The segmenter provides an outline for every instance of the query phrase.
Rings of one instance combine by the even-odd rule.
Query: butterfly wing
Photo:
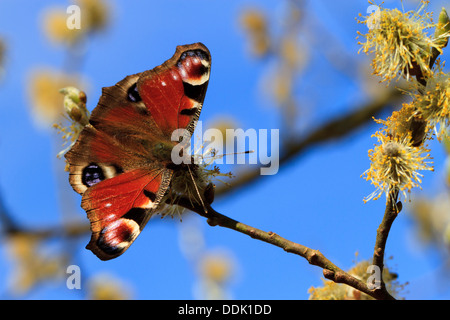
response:
[[[211,57],[207,48],[200,43],[178,47],[173,57],[160,66],[148,71],[128,76],[114,86],[103,89],[98,105],[93,111],[88,125],[82,131],[76,143],[66,155],[69,165],[69,180],[74,190],[82,195],[82,206],[86,211],[91,223],[92,236],[87,248],[93,251],[100,259],[105,260],[117,257],[130,246],[157,208],[169,185],[173,171],[167,167],[171,160],[157,158],[152,151],[158,142],[170,142],[172,131],[179,128],[186,129],[192,135],[202,107],[209,79]]]
[[[114,138],[88,125],[74,146],[66,155],[69,165],[69,180],[75,190],[83,195],[81,207],[86,210],[91,226],[92,236],[87,248],[91,250],[102,260],[112,259],[122,254],[137,237],[159,204],[170,182],[172,170],[167,169],[157,163],[149,164],[147,159],[130,148],[118,143]]]
[[[178,46],[176,51],[173,57],[160,66],[150,71],[144,72],[137,85],[141,97],[161,131],[170,139],[173,130],[180,128],[187,129],[191,135],[194,131],[196,122],[199,118],[209,81],[211,64],[211,57],[208,49],[201,43],[185,46]]]
[[[151,216],[148,212],[157,208],[165,192],[164,183],[169,184],[171,171],[156,169],[151,170],[145,169],[136,169],[119,175],[114,178],[105,180],[89,188],[83,196],[82,206],[86,211],[91,222],[92,236],[87,248],[94,252],[102,260],[112,259],[120,255],[127,249],[140,233]]]
[[[128,136],[119,137],[125,140],[139,138],[144,140],[150,136],[161,136],[170,141],[172,133],[175,129],[186,129],[192,134],[201,111],[209,80],[211,64],[211,57],[208,49],[200,43],[190,45],[178,46],[173,57],[161,65],[151,70],[129,76],[112,87],[104,88],[98,105],[93,111],[89,122],[98,129],[111,134],[116,133],[118,121],[130,130]],[[112,109],[110,105],[121,99],[123,104]]]

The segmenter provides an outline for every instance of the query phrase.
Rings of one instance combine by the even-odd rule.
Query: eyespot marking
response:
[[[200,50],[190,50],[182,53],[176,65],[183,81],[188,83],[192,85],[201,85],[208,81],[209,77],[210,69],[210,64],[209,57],[204,51]]]
[[[82,176],[82,182],[85,186],[90,187],[104,180],[105,176],[103,171],[101,167],[96,164],[90,164],[83,169]]]
[[[104,227],[100,232],[99,237],[97,241],[97,245],[101,250],[110,255],[115,255],[120,253],[126,249],[135,239],[140,232],[139,225],[132,219],[121,218]]]

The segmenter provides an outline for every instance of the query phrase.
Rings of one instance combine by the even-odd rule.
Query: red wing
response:
[[[142,154],[137,153],[135,147],[134,149],[119,143],[111,136],[101,131],[97,130],[90,125],[86,125],[79,138],[75,144],[65,156],[69,164],[69,181],[76,192],[82,194],[90,187],[103,180],[112,178],[120,174],[148,164],[148,159]]]
[[[169,185],[172,174],[171,170],[167,169],[158,162],[151,162],[142,154],[137,153],[135,148],[119,143],[116,138],[96,129],[92,125],[88,125],[84,129],[76,143],[66,155],[69,165],[69,180],[74,190],[83,195],[82,206],[86,211],[91,223],[92,236],[88,247],[102,260],[112,259],[123,253],[131,244],[143,228],[163,197]]]
[[[191,135],[199,116],[205,96],[209,80],[211,63],[211,57],[208,49],[202,43],[197,43],[192,45],[178,46],[174,56],[163,64],[155,69],[144,72],[138,80],[137,86],[140,97],[152,116],[154,121],[169,140],[174,129],[188,129]]]
[[[136,88],[136,83],[143,73],[128,76],[112,87],[103,88],[101,97],[96,108],[92,112],[89,122],[96,129],[114,138],[117,143],[132,149],[139,154],[148,154],[152,143],[159,142],[165,138],[162,132],[156,124],[153,118],[139,97]]]
[[[90,124],[100,131],[114,137],[121,144],[135,148],[140,153],[151,148],[154,141],[170,141],[172,133],[175,129],[187,129],[191,135],[201,111],[209,81],[211,62],[211,57],[208,49],[200,43],[190,45],[178,46],[173,57],[154,69],[128,76],[119,82],[115,86],[103,88],[102,95],[97,106],[93,111],[90,120]]]
[[[137,237],[160,202],[169,183],[172,171],[164,169],[138,169],[118,175],[113,178],[102,181],[87,189],[82,198],[82,208],[86,210],[91,225],[92,237],[87,247],[101,259],[106,260],[115,258],[123,253]]]

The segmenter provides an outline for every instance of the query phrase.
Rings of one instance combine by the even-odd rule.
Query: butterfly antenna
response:
[[[196,192],[200,200],[201,204],[203,207],[205,214],[209,213],[203,201],[203,199],[199,191],[191,170],[189,165],[186,167],[188,167],[189,173],[193,182]]]
[[[246,150],[248,151],[238,152],[227,153],[220,155],[223,157],[229,155],[247,154],[253,153],[255,151],[253,150]]]
[[[241,152],[237,152],[225,153],[220,155],[214,154],[215,155],[211,156],[212,162],[207,164],[211,164],[214,160],[218,159],[223,158],[226,156],[231,155],[248,154],[252,153],[255,151],[253,150],[249,150]],[[204,156],[203,159],[205,158]]]

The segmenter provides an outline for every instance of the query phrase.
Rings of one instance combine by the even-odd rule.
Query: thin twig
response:
[[[382,221],[379,226],[377,230],[377,235],[375,243],[374,253],[373,258],[373,264],[379,268],[380,280],[380,285],[375,290],[386,291],[386,286],[383,277],[385,250],[386,245],[388,236],[390,232],[391,227],[398,214],[401,210],[402,206],[401,202],[397,202],[399,192],[400,191],[396,188],[390,192],[387,198],[385,212]]]
[[[356,278],[339,268],[328,259],[318,250],[312,249],[284,238],[273,232],[266,232],[235,220],[219,213],[208,205],[207,208],[208,212],[206,215],[201,205],[193,204],[190,200],[182,198],[176,203],[206,218],[209,225],[214,226],[221,226],[247,235],[255,239],[263,241],[281,248],[287,252],[295,254],[305,258],[311,264],[319,267],[323,269],[324,277],[337,283],[341,283],[346,284],[358,290],[371,296],[376,299],[395,300],[384,287],[383,290],[375,289],[369,289],[366,283]]]
[[[382,273],[384,266],[384,258],[385,248],[390,230],[393,223],[401,209],[401,202],[397,203],[398,193],[398,189],[392,191],[388,197],[385,210],[384,216],[380,225],[377,230],[377,235],[375,244],[373,260],[373,264],[379,267]]]

